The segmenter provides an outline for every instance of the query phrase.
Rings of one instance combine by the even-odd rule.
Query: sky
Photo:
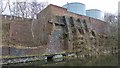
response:
[[[67,4],[67,1],[69,3],[74,2],[78,2],[82,3],[86,5],[86,9],[98,9],[103,11],[104,12],[116,13],[118,10],[118,3],[120,0],[47,0],[51,3],[59,6],[64,6],[62,5]]]
[[[104,11],[102,12],[116,13],[117,13],[118,9],[118,3],[120,0],[35,0],[39,2],[48,1],[49,4],[52,4],[57,5],[62,7],[63,5],[67,4],[67,1],[69,3],[74,2],[78,2],[82,3],[86,5],[86,10],[89,9],[98,9]],[[11,2],[14,1],[26,1],[24,0],[10,0]],[[34,0],[27,0],[28,2],[31,1],[36,1]],[[3,0],[6,1],[8,0]]]

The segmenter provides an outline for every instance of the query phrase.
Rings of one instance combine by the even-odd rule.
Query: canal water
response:
[[[63,58],[65,59],[61,58],[63,59],[53,60],[44,60],[31,62],[21,63],[12,64],[4,65],[5,66],[118,66],[118,55],[102,55],[98,56],[87,57],[81,58]]]

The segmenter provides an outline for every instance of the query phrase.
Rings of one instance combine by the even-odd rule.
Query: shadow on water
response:
[[[23,63],[19,63],[13,64],[3,65],[6,66],[118,66],[118,55],[102,55],[97,57],[95,56],[83,58],[78,58],[70,59],[66,58],[68,59],[64,58],[63,60],[63,58],[54,60],[52,59],[38,61]]]

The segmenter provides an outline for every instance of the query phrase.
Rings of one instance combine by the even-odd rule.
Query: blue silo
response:
[[[86,10],[86,16],[88,16],[96,19],[103,20],[103,14],[101,10],[95,9],[88,9],[90,10]]]
[[[82,15],[86,15],[85,4],[84,4],[77,2],[71,2],[73,3],[68,3],[62,7],[65,8],[69,11],[74,13]]]

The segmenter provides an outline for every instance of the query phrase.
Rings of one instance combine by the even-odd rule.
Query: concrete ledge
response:
[[[51,59],[49,60],[59,61],[63,60],[65,58],[70,58],[68,59],[76,58],[80,57],[78,58],[85,58],[89,57],[96,56],[96,57],[100,55],[106,55],[110,54],[114,55],[119,53],[116,51],[110,51],[112,52],[108,51],[104,50],[106,51],[101,51],[101,53],[97,54],[99,53],[91,53],[81,54],[81,52],[70,52],[60,53],[54,54],[44,55],[46,54],[42,55],[38,55],[34,56],[36,55],[26,56],[20,56],[22,57],[18,56],[20,57],[16,56],[9,56],[9,58],[7,57],[6,59],[5,57],[0,59],[0,61],[3,63],[0,63],[1,64],[6,64],[19,63],[23,63],[32,61],[43,60],[47,60]]]

